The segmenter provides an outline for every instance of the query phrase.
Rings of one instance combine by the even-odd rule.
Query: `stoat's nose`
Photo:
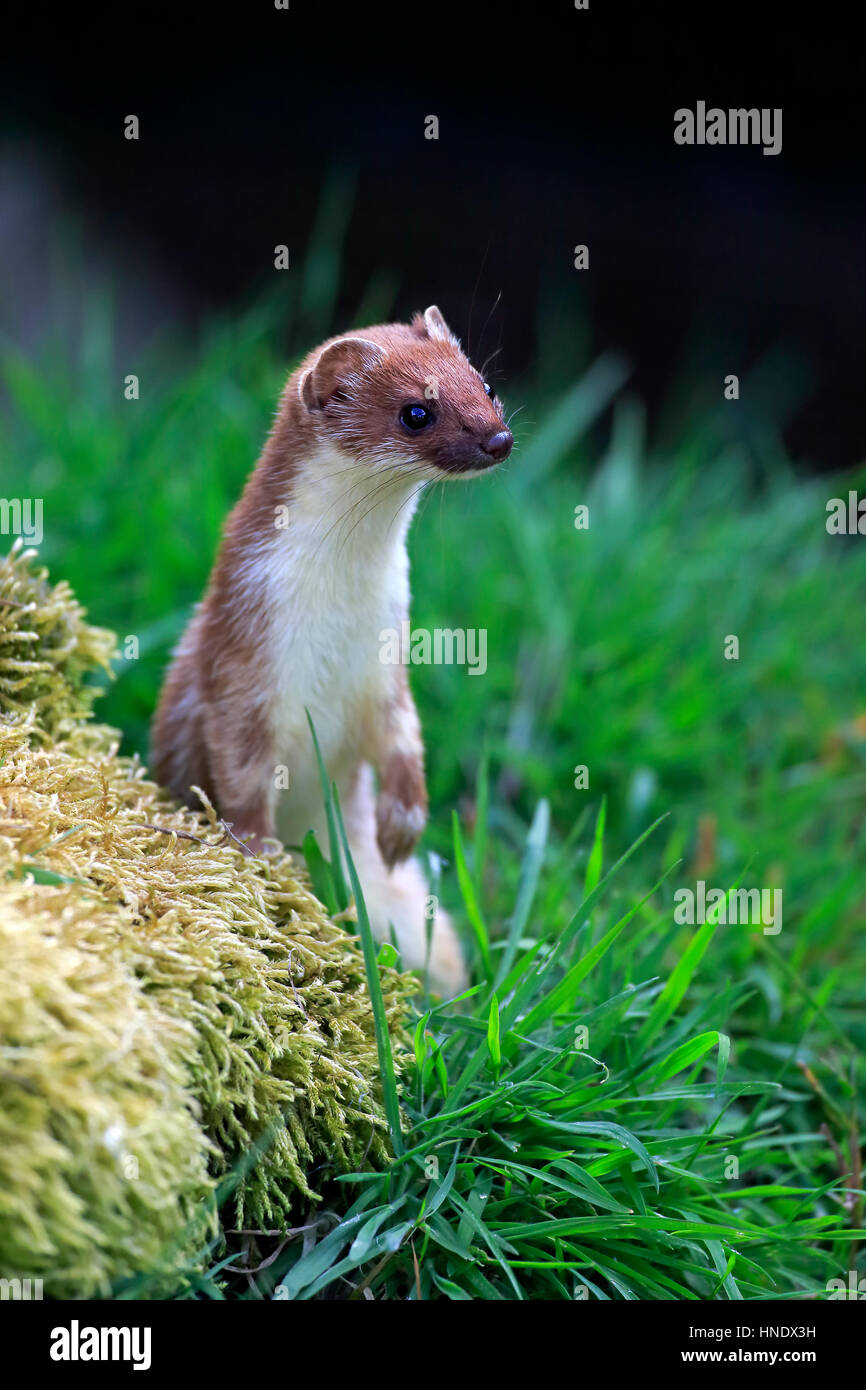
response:
[[[513,443],[512,433],[507,429],[503,429],[494,434],[481,446],[484,452],[491,456],[497,462],[503,461],[510,454]]]

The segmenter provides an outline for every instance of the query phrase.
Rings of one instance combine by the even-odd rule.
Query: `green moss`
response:
[[[47,1292],[86,1296],[164,1260],[190,1260],[213,1228],[214,1184],[235,1168],[231,1218],[240,1226],[268,1227],[285,1222],[299,1199],[316,1200],[310,1174],[388,1162],[389,1146],[378,1081],[375,1036],[361,953],[356,939],[330,920],[289,856],[249,859],[227,836],[210,806],[198,814],[177,805],[150,781],[138,760],[118,756],[116,731],[89,721],[93,692],[81,686],[86,671],[109,664],[113,636],[89,626],[66,585],[52,586],[20,549],[0,563],[0,926],[4,962],[0,986],[0,1277],[44,1277]],[[398,1057],[406,1044],[401,1029],[412,982],[392,970],[382,970],[383,989]]]
[[[114,634],[85,623],[84,612],[65,581],[51,587],[46,570],[31,564],[36,552],[24,551],[19,540],[9,555],[0,558],[0,709],[6,715],[35,715],[34,734],[49,739],[89,715],[96,692],[83,683],[82,677],[96,668],[110,670],[110,660],[115,652]]]

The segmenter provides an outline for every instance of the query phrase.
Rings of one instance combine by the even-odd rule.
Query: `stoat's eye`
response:
[[[401,409],[399,417],[401,423],[407,428],[413,431],[419,431],[432,424],[434,417],[432,412],[425,406],[419,403],[413,403],[405,406]]]
[[[495,391],[493,387],[487,382],[483,382],[483,386],[486,393],[491,399],[495,398]]]

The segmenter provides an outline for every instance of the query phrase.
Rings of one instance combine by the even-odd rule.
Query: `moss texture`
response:
[[[0,568],[0,1278],[43,1277],[47,1294],[84,1297],[106,1292],[119,1280],[162,1267],[162,1289],[171,1287],[172,1267],[193,1262],[215,1229],[215,1187],[231,1174],[231,1216],[238,1226],[270,1227],[284,1223],[299,1199],[316,1200],[313,1176],[387,1161],[389,1149],[377,1072],[376,1037],[358,940],[330,920],[288,854],[265,860],[244,856],[206,803],[200,815],[179,806],[149,780],[139,760],[119,757],[117,732],[90,719],[94,694],[85,679],[97,667],[108,669],[115,645],[111,633],[91,627],[66,584],[53,586],[18,546]],[[404,1054],[403,1022],[412,985],[406,976],[383,968],[382,984],[397,1057]]]

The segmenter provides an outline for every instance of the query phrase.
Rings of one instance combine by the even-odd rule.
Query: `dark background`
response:
[[[236,312],[273,281],[273,245],[285,241],[295,256],[310,240],[326,174],[338,167],[355,181],[337,320],[347,321],[372,275],[393,275],[400,314],[436,301],[476,354],[501,344],[504,375],[531,371],[543,347],[538,310],[581,294],[593,350],[620,349],[633,365],[632,384],[649,404],[651,427],[662,428],[673,385],[703,371],[717,384],[726,372],[745,373],[770,350],[781,348],[800,386],[781,423],[792,457],[812,469],[848,467],[864,457],[862,323],[866,309],[863,60],[852,11],[830,5],[627,5],[594,0],[586,13],[564,0],[515,7],[453,4],[354,5],[292,0],[288,13],[259,2],[229,5],[44,8],[7,28],[0,97],[0,251],[16,269],[0,303],[3,328],[29,341],[48,313],[42,273],[57,226],[76,226],[86,271],[113,266],[128,303],[185,331],[213,310]],[[759,148],[681,148],[673,142],[673,112],[702,98],[709,105],[783,107],[783,153],[766,158]],[[564,312],[557,340],[558,369],[568,377],[571,321]],[[123,140],[123,117],[132,111],[142,119],[139,143]],[[590,245],[590,273],[572,270],[572,247]],[[440,117],[439,142],[424,140],[424,116]]]

